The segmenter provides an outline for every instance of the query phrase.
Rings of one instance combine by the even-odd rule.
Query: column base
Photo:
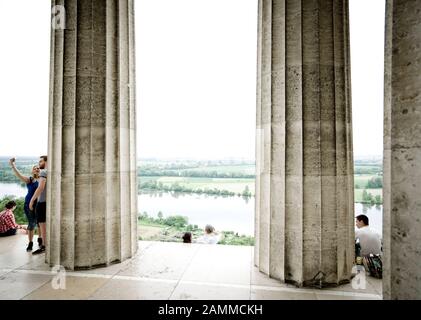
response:
[[[133,256],[122,260],[115,260],[109,263],[103,263],[95,265],[89,266],[76,266],[72,269],[73,268],[63,267],[68,271],[81,271],[92,270],[96,269],[109,267],[113,265],[119,264],[131,259],[135,257]],[[47,262],[50,267],[52,268],[56,265]]]

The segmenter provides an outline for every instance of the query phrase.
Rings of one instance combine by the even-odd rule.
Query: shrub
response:
[[[178,216],[170,216],[164,219],[164,224],[168,226],[171,226],[179,228],[183,228],[187,226],[188,222],[188,218],[187,217],[176,215]]]
[[[383,186],[383,182],[381,177],[372,177],[367,183],[367,188],[370,189],[375,189],[382,188]]]

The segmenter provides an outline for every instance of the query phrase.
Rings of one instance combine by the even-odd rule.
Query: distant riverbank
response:
[[[140,215],[146,213],[151,217],[158,218],[160,211],[164,218],[170,216],[178,215],[187,217],[190,224],[203,228],[208,223],[213,224],[217,230],[232,231],[241,235],[254,236],[254,212],[255,201],[254,197],[249,198],[237,197],[228,197],[168,192],[142,192],[138,197],[138,211]],[[366,205],[355,203],[355,215],[362,214],[366,214],[370,219],[370,225],[381,233],[382,229],[382,206]],[[13,195],[17,197],[24,197],[26,194],[26,189],[22,186],[18,184],[4,183],[0,183],[0,199],[6,195]]]

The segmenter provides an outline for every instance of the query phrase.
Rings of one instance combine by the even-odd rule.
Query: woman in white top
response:
[[[215,228],[211,225],[206,225],[205,228],[205,234],[198,239],[197,242],[197,243],[206,244],[217,244],[220,240],[220,236],[219,234],[215,232]]]

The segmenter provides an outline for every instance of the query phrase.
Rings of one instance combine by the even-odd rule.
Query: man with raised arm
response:
[[[39,225],[40,236],[42,240],[39,249],[33,252],[33,255],[40,254],[45,252],[46,228],[46,196],[47,190],[46,186],[47,182],[47,156],[40,156],[39,167],[41,170],[39,177],[39,184],[30,202],[29,206],[30,210],[33,210],[36,202],[35,210],[37,221]]]

